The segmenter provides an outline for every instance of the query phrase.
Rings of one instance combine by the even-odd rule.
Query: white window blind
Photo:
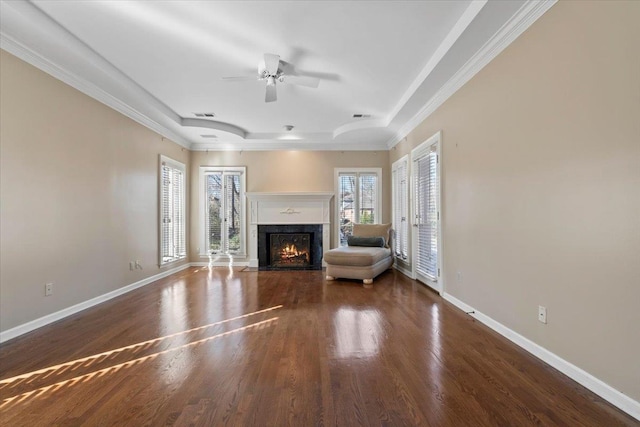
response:
[[[415,192],[414,196],[415,206],[415,225],[417,229],[416,236],[417,240],[416,271],[426,276],[432,280],[437,282],[438,272],[438,219],[439,214],[438,209],[437,154],[433,145],[429,151],[417,157],[413,163],[415,180],[414,185]]]
[[[225,234],[226,238],[225,243],[225,253],[240,253],[240,234],[243,227],[240,212],[241,203],[240,196],[241,191],[240,184],[240,176],[234,173],[226,176],[225,189],[226,196],[225,211]]]
[[[409,231],[408,222],[408,179],[407,170],[408,164],[407,155],[393,164],[392,169],[392,178],[393,228],[395,232],[394,251],[397,257],[404,260],[408,260],[408,235]]]
[[[371,224],[380,222],[381,209],[380,208],[380,172],[377,170],[337,170],[337,205],[339,224],[339,238],[340,246],[346,245],[348,237],[352,235],[354,223]]]
[[[244,168],[237,169],[229,168],[201,168],[204,182],[204,224],[203,229],[205,233],[205,246],[207,254],[244,254],[244,235],[245,231],[244,208]]]
[[[160,169],[160,265],[186,258],[185,213],[185,169],[184,165],[161,155]]]

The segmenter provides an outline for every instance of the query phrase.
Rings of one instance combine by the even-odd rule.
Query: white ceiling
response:
[[[3,48],[9,51],[190,149],[388,149],[403,137],[554,3],[520,0],[498,1],[207,1],[2,1],[0,34]],[[227,82],[221,77],[257,75],[257,67],[264,53],[274,53],[295,67],[297,74],[320,78],[318,89],[277,83],[278,102],[264,103],[265,81]],[[215,113],[212,119],[195,118],[194,113]],[[290,133],[283,129],[284,125],[296,126]],[[367,114],[370,118],[354,118],[353,114]]]

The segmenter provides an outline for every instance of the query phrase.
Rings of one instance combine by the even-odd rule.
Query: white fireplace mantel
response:
[[[322,224],[323,256],[330,247],[330,201],[333,196],[332,192],[289,192],[285,193],[255,192],[246,193],[249,207],[249,224],[250,228],[249,239],[249,267],[258,267],[257,234],[258,225],[305,224]]]

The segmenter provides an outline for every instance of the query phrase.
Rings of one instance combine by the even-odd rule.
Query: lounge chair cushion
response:
[[[347,266],[371,266],[392,255],[390,248],[376,247],[352,246],[346,246],[330,250],[325,253],[324,258],[327,264]]]

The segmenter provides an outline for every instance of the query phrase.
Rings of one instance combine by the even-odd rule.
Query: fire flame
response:
[[[281,259],[288,259],[297,257],[301,256],[301,255],[306,257],[308,262],[308,254],[305,250],[304,252],[299,251],[295,244],[287,244],[282,247],[281,252]]]

